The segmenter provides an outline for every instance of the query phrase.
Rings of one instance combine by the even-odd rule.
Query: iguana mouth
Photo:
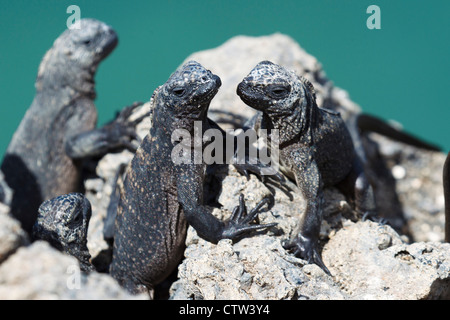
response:
[[[238,86],[236,91],[238,95],[244,103],[250,106],[255,109],[262,111],[263,109],[259,103],[257,102],[259,101],[255,96],[255,95],[252,91],[252,87],[248,85],[245,81],[242,81]]]
[[[108,33],[108,38],[106,41],[105,45],[103,46],[102,55],[104,57],[106,57],[114,50],[118,43],[118,38],[117,34],[113,31],[111,31],[109,35]]]
[[[50,228],[41,226],[42,225],[39,225],[35,227],[35,231],[33,231],[37,234],[39,234],[39,238],[34,239],[37,240],[42,240],[46,241],[52,246],[57,249],[61,251],[63,250],[63,247],[61,243],[58,235],[56,231]]]
[[[212,79],[200,87],[198,90],[200,92],[197,96],[197,100],[199,103],[210,102],[212,99],[217,93],[222,83],[221,84],[221,79],[216,75],[212,75]]]

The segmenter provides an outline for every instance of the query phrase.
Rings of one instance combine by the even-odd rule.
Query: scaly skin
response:
[[[158,88],[154,98],[153,125],[149,134],[142,143],[126,171],[126,176],[121,189],[115,224],[113,258],[110,270],[112,276],[123,286],[133,293],[150,290],[172,272],[182,258],[187,228],[188,224],[192,225],[200,236],[207,240],[215,243],[224,238],[233,239],[252,230],[262,229],[273,225],[264,225],[250,224],[258,214],[260,207],[268,201],[264,200],[246,216],[243,196],[240,199],[240,204],[234,212],[230,220],[223,222],[213,216],[210,209],[203,205],[203,186],[206,168],[206,163],[193,164],[193,152],[189,163],[175,164],[171,156],[173,148],[180,143],[186,144],[188,141],[172,140],[172,133],[177,129],[186,130],[194,138],[194,121],[201,121],[203,132],[211,128],[219,127],[206,117],[209,105],[221,85],[220,79],[196,62],[191,61],[185,64],[172,74],[166,83]],[[210,142],[202,142],[203,149]]]
[[[349,131],[338,113],[317,107],[314,89],[309,81],[282,67],[267,61],[263,61],[257,65],[238,86],[237,93],[245,103],[261,112],[249,122],[256,129],[279,129],[279,145],[280,169],[287,176],[294,180],[306,199],[307,206],[299,224],[297,235],[286,247],[294,249],[295,254],[308,261],[316,264],[329,273],[321,258],[318,248],[318,239],[323,213],[323,187],[337,185],[348,195],[355,200],[356,210],[362,213],[375,211],[375,203],[372,189],[364,174],[361,163],[355,151]]]
[[[21,223],[23,228],[30,233],[36,218],[39,205],[45,200],[56,196],[81,190],[81,166],[83,158],[98,155],[100,151],[109,150],[119,147],[129,147],[129,143],[134,137],[129,128],[121,123],[109,125],[96,131],[97,112],[94,103],[96,95],[94,77],[98,66],[112,51],[118,42],[116,34],[112,28],[101,22],[91,19],[82,19],[80,23],[81,29],[67,29],[55,41],[52,47],[45,55],[40,65],[35,85],[36,91],[34,99],[14,135],[7,149],[1,168],[7,183],[14,192],[10,211]]]
[[[91,216],[91,206],[89,201],[81,193],[70,193],[43,202],[39,209],[38,217],[33,228],[33,240],[44,240],[48,242],[57,249],[73,256],[79,260],[81,270],[86,271],[90,271],[95,270],[90,261],[90,255],[87,246],[87,234],[89,223]]]

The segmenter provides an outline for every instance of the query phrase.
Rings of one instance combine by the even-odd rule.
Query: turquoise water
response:
[[[330,79],[349,92],[351,98],[366,111],[402,123],[406,129],[427,140],[441,145],[446,151],[450,149],[449,128],[450,109],[447,96],[449,83],[450,59],[450,1],[383,0],[375,1],[356,0],[334,1],[330,0],[312,1],[289,0],[277,1],[252,0],[202,1],[195,0],[183,1],[122,1],[2,0],[0,8],[0,156],[4,153],[10,139],[34,97],[34,82],[40,60],[56,38],[66,27],[67,7],[73,3],[81,8],[81,17],[92,17],[110,24],[119,33],[119,45],[110,57],[101,64],[96,77],[98,97],[96,103],[99,113],[99,124],[105,123],[113,117],[116,110],[137,100],[148,100],[154,88],[166,81],[169,75],[190,53],[218,46],[233,36],[241,34],[257,36],[280,32],[290,35],[307,51],[318,58]],[[368,5],[377,4],[381,10],[381,30],[369,30],[366,25]]]

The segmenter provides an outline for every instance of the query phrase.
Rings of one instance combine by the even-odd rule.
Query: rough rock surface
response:
[[[273,193],[275,202],[260,217],[260,223],[278,222],[277,226],[269,231],[235,242],[223,240],[216,245],[199,238],[193,229],[189,227],[184,260],[178,268],[178,280],[173,283],[170,290],[170,299],[450,299],[450,244],[443,244],[444,207],[442,187],[442,171],[445,155],[434,152],[426,152],[373,135],[388,166],[392,171],[397,183],[397,190],[408,220],[410,236],[398,235],[392,228],[371,222],[360,222],[343,196],[335,188],[325,189],[325,217],[321,230],[321,243],[324,261],[332,273],[331,278],[319,268],[293,256],[282,248],[283,241],[291,237],[305,204],[299,192],[286,192],[275,186],[268,188],[252,174],[249,180],[237,173],[232,166],[224,166],[218,172],[218,177],[207,182],[205,198],[209,204],[220,203],[222,207],[214,209],[214,214],[225,219],[237,203],[240,192],[245,195],[247,208],[252,209],[260,199]],[[223,85],[211,106],[211,116],[226,126],[229,122],[242,123],[255,112],[242,102],[235,93],[237,84],[259,61],[267,59],[295,70],[309,79],[316,88],[319,106],[339,105],[344,112],[360,112],[360,107],[352,101],[344,90],[336,87],[327,78],[319,62],[305,51],[287,35],[277,34],[258,38],[238,36],[218,48],[195,53],[186,59],[195,59],[221,77]],[[129,298],[108,275],[94,273],[88,276],[82,275],[79,290],[68,290],[67,282],[71,275],[66,270],[78,262],[74,259],[58,252],[43,243],[28,244],[15,221],[0,222],[0,298],[68,299],[83,298]],[[93,212],[89,229],[88,246],[94,260],[107,246],[102,237],[103,222],[112,191],[113,180],[120,164],[129,162],[133,156],[129,151],[104,156],[96,166],[95,175],[85,181],[86,195],[92,204]],[[138,128],[138,133],[142,138],[148,133],[151,119],[146,119]],[[150,104],[146,103],[135,116],[149,109]],[[0,215],[0,219],[8,221],[9,217]],[[9,257],[1,263],[2,255]]]
[[[323,245],[323,259],[334,277],[329,277],[319,268],[289,254],[281,246],[283,240],[289,238],[295,229],[295,224],[304,204],[302,199],[295,195],[293,201],[279,189],[275,188],[275,205],[266,213],[260,215],[261,223],[278,222],[278,227],[269,232],[241,240],[234,244],[224,240],[216,246],[198,237],[193,229],[189,228],[187,241],[186,258],[179,268],[179,280],[173,284],[171,295],[173,299],[350,299],[450,299],[450,245],[436,242],[425,242],[406,244],[401,237],[391,227],[368,221],[353,222],[354,217],[343,197],[336,189],[326,189],[326,217],[321,230],[321,238]],[[222,191],[217,201],[225,206],[215,211],[218,216],[226,216],[225,212],[232,210],[233,202],[230,197],[236,200],[239,193],[248,194],[247,202],[251,208],[268,191],[260,181],[253,177],[248,182],[231,168],[222,183]]]
[[[21,227],[19,222],[15,219],[8,215],[8,208],[2,204],[0,204],[1,208],[0,215],[0,264],[5,260],[19,248],[19,247],[28,243],[28,237],[25,231]]]
[[[444,210],[443,181],[443,166],[446,158],[446,154],[421,150],[415,148],[398,142],[392,141],[386,138],[376,134],[371,134],[371,138],[378,143],[380,151],[388,167],[396,180],[396,189],[407,220],[409,232],[413,241],[444,241],[444,225],[445,221]]]
[[[349,223],[330,238],[323,251],[323,257],[331,272],[335,275],[334,280],[341,285],[343,290],[353,298],[358,299],[450,299],[450,243],[418,242],[409,245],[405,244],[394,230],[387,226],[380,226],[368,221],[367,222]]]
[[[180,266],[178,275],[180,279],[172,287],[171,298],[176,299],[296,299],[300,298],[321,299],[344,299],[349,297],[340,290],[338,285],[316,265],[306,265],[306,262],[291,255],[283,249],[282,242],[292,236],[294,230],[305,203],[299,192],[286,193],[275,187],[274,204],[269,211],[260,214],[260,223],[278,222],[277,226],[268,232],[264,232],[252,237],[244,238],[234,244],[228,240],[221,240],[217,246],[198,237],[194,229],[189,227],[186,243],[187,247],[185,254],[186,258]],[[224,207],[214,210],[214,214],[223,219],[227,219],[231,211],[236,204],[240,193],[245,194],[247,209],[251,208],[264,197],[268,196],[271,192],[263,183],[253,176],[248,181],[231,167],[222,174],[221,192],[217,200]],[[327,207],[329,212],[335,211],[336,206],[340,206],[340,197],[331,191],[327,195]],[[328,233],[327,228],[324,224],[323,233]]]
[[[138,298],[129,295],[108,275],[93,273],[86,275],[80,272],[78,261],[73,257],[63,254],[52,248],[46,242],[38,241],[29,246],[20,248],[16,253],[0,265],[0,299],[123,299]]]

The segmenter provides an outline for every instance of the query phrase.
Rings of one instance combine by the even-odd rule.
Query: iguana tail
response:
[[[444,190],[445,208],[445,240],[446,242],[450,242],[450,152],[449,152],[446,159],[443,170],[443,186]]]
[[[392,126],[388,123],[381,119],[371,115],[367,114],[359,114],[357,120],[357,126],[360,131],[367,132],[374,132],[382,135],[397,141],[405,143],[409,145],[428,150],[433,151],[442,151],[441,148],[435,145],[421,140],[406,132],[399,130]]]

